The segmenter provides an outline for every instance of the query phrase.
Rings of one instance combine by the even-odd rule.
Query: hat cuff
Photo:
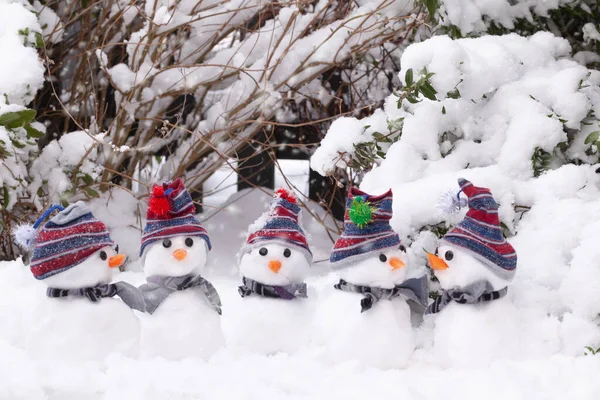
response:
[[[451,245],[460,247],[461,250],[463,250],[486,266],[489,269],[498,277],[509,282],[513,279],[516,272],[516,268],[511,269],[513,270],[503,268],[499,266],[492,261],[486,257],[468,247],[464,246],[460,243],[451,241],[444,237],[441,241]]]

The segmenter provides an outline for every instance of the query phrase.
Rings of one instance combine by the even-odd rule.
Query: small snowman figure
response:
[[[239,288],[240,298],[232,306],[225,321],[225,329],[228,345],[238,349],[267,355],[280,352],[291,353],[295,352],[307,343],[310,331],[308,327],[313,313],[312,302],[308,299],[307,286],[304,281],[310,270],[312,255],[305,235],[299,224],[299,217],[301,210],[294,195],[283,189],[279,189],[275,193],[268,211],[252,224],[245,244],[238,254],[239,268],[243,283]]]
[[[487,365],[498,358],[512,355],[517,346],[515,309],[505,296],[515,273],[517,264],[517,255],[514,249],[503,236],[498,213],[498,206],[489,189],[474,186],[471,182],[461,178],[458,182],[460,189],[456,195],[449,197],[451,208],[457,210],[468,204],[468,210],[463,220],[443,237],[436,255],[428,254],[429,263],[440,283],[443,292],[427,309],[426,314],[436,314],[434,332],[434,354],[438,362],[444,366],[467,367]],[[468,202],[459,197],[461,192],[467,196]]]
[[[364,364],[384,369],[405,367],[414,351],[414,342],[409,301],[422,312],[426,303],[427,283],[426,277],[407,279],[407,268],[408,260],[405,247],[401,243],[399,236],[392,229],[389,222],[392,216],[392,190],[378,196],[373,196],[351,187],[347,200],[343,233],[336,242],[330,256],[330,263],[339,281],[331,292],[320,301],[317,311],[315,330],[319,341],[324,345],[326,355],[333,361],[357,360]]]
[[[34,310],[27,340],[27,352],[31,357],[39,359],[77,361],[101,361],[111,353],[133,356],[137,354],[140,331],[139,321],[126,303],[110,297],[118,296],[132,307],[141,307],[141,295],[135,287],[124,282],[112,283],[112,268],[119,267],[125,261],[125,254],[115,254],[114,244],[105,225],[94,217],[91,210],[80,201],[65,208],[56,204],[43,214],[33,227],[21,226],[15,232],[15,238],[20,245],[33,250],[30,267],[34,277],[47,285],[46,299]],[[39,226],[55,210],[61,211],[52,218],[38,231]]]
[[[147,283],[140,287],[145,300],[145,310],[149,315],[142,315],[141,353],[146,356],[158,356],[173,360],[194,357],[208,359],[225,343],[221,330],[221,302],[218,294],[213,285],[202,276],[211,245],[207,232],[195,217],[195,207],[189,193],[185,188],[181,179],[153,186],[147,213],[147,222],[142,236],[140,256]]]

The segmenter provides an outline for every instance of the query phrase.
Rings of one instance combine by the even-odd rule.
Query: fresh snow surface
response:
[[[47,301],[44,284],[35,280],[25,265],[19,260],[0,264],[0,393],[0,399],[233,399],[357,399],[379,397],[411,399],[480,399],[553,399],[557,398],[594,399],[600,395],[600,383],[596,377],[600,367],[600,357],[583,355],[585,345],[600,343],[599,331],[591,314],[565,312],[547,316],[554,309],[567,310],[566,303],[554,298],[559,294],[544,282],[556,274],[557,265],[539,274],[523,273],[531,263],[523,263],[508,301],[522,310],[521,335],[517,340],[523,353],[511,358],[499,357],[483,367],[442,367],[431,351],[432,321],[428,318],[414,332],[417,348],[406,369],[383,370],[357,361],[332,362],[324,355],[322,347],[309,339],[296,353],[264,355],[231,346],[220,349],[209,361],[193,358],[171,360],[142,356],[126,356],[111,352],[103,362],[75,363],[59,358],[46,361],[26,352],[28,332],[36,323],[32,318],[32,310]],[[236,254],[244,240],[246,227],[266,209],[272,197],[267,192],[245,190],[232,197],[223,211],[205,222],[214,247],[210,253],[206,276],[214,282],[222,297],[224,322],[234,323],[233,329],[245,329],[226,318],[235,314],[235,304],[239,304]],[[114,279],[140,284],[145,280],[136,260],[140,234],[134,227],[136,223],[131,213],[121,213],[120,209],[131,210],[136,202],[123,191],[113,191],[114,203],[100,198],[91,204],[96,215],[107,223],[116,237],[123,238],[124,248],[132,260],[127,267],[129,271],[116,275]],[[528,253],[522,245],[517,248],[528,262],[528,254],[541,249],[539,256],[552,250],[561,252],[566,249],[559,239],[569,234],[552,227],[565,223],[564,217],[552,222],[543,218],[530,221],[527,235],[534,243]],[[308,281],[311,296],[318,300],[329,293],[335,280],[326,263],[315,263]],[[309,240],[317,261],[327,257],[331,243],[318,224],[304,213],[303,224],[310,236]],[[570,243],[580,249],[573,257],[594,260],[597,246],[590,226],[587,239],[579,241],[577,232]],[[360,296],[350,311],[330,316],[332,322],[344,323],[358,312]],[[586,287],[591,282],[589,265],[579,287],[591,297],[586,310],[595,304]],[[576,204],[569,210],[586,215],[590,221],[599,211],[589,207],[578,208]],[[424,262],[409,249],[408,254],[417,270],[424,268]],[[364,328],[364,341],[372,340],[378,335]],[[263,340],[267,341],[281,333],[265,330]],[[582,302],[576,291],[567,297]],[[318,212],[318,205],[308,205],[313,211]],[[494,354],[502,353],[501,349],[495,349]]]

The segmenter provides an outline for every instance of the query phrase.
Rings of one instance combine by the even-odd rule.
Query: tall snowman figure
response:
[[[502,357],[509,357],[516,352],[518,342],[515,309],[505,296],[515,273],[517,264],[516,252],[503,236],[498,215],[498,206],[489,189],[474,186],[471,182],[461,178],[458,182],[460,189],[453,199],[457,209],[468,204],[468,210],[463,220],[443,237],[436,255],[428,254],[429,263],[441,285],[442,293],[427,309],[427,314],[435,314],[434,341],[434,354],[438,362],[445,366],[469,367],[486,365]],[[469,198],[467,203],[460,196],[461,192]]]
[[[207,232],[195,217],[195,208],[190,195],[184,186],[181,179],[153,186],[147,213],[147,222],[142,236],[140,256],[147,283],[140,287],[145,299],[145,310],[149,315],[142,316],[141,353],[146,356],[158,356],[169,359],[179,359],[190,357],[209,358],[223,345],[224,339],[221,330],[221,304],[219,296],[212,284],[202,276],[211,245]]]
[[[227,317],[225,329],[228,345],[243,350],[265,354],[273,354],[279,352],[293,353],[308,343],[310,330],[309,326],[313,313],[313,302],[308,298],[307,287],[304,281],[310,270],[312,255],[305,235],[299,224],[300,208],[294,195],[283,189],[279,189],[275,193],[268,211],[261,216],[251,227],[245,244],[238,254],[240,275],[242,275],[242,284],[239,288],[240,299],[233,304]]]
[[[425,277],[407,280],[408,261],[405,248],[389,223],[392,216],[392,190],[378,196],[373,196],[351,187],[346,204],[344,231],[335,244],[330,257],[330,262],[339,281],[330,292],[324,296],[317,308],[315,327],[316,337],[324,346],[326,356],[333,361],[357,360],[362,363],[380,368],[392,368],[405,367],[414,350],[414,341],[411,323],[411,311],[407,300],[423,311],[426,303],[427,281]]]
[[[25,247],[33,248],[30,267],[34,277],[47,285],[46,297],[33,311],[27,339],[27,351],[30,356],[38,359],[76,361],[102,361],[108,354],[115,353],[132,356],[137,354],[140,331],[139,321],[128,305],[112,296],[119,296],[135,308],[140,307],[140,294],[136,288],[124,282],[110,283],[112,279],[111,269],[120,266],[126,255],[114,253],[114,244],[105,225],[94,217],[89,208],[81,201],[64,208],[57,205],[46,211],[33,227],[19,228],[15,233],[16,241]],[[56,210],[61,211],[40,228],[41,223]]]

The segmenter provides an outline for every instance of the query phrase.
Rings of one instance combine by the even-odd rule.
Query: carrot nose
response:
[[[187,251],[182,249],[178,249],[173,252],[173,256],[179,261],[181,261],[186,258],[187,254]]]
[[[126,257],[126,255],[124,254],[118,254],[114,256],[113,256],[108,259],[108,264],[110,268],[113,268],[118,267],[122,265]]]
[[[427,253],[427,257],[429,261],[429,263],[432,269],[437,270],[444,270],[449,268],[448,264],[442,259],[439,257],[433,254],[429,253]]]
[[[400,268],[405,267],[405,263],[399,258],[395,257],[391,257],[393,258],[390,258],[389,263],[391,266],[392,270],[396,270]]]
[[[275,273],[279,273],[278,272],[281,268],[282,265],[280,261],[274,260],[271,261],[270,260],[268,265],[270,270],[271,270]]]

